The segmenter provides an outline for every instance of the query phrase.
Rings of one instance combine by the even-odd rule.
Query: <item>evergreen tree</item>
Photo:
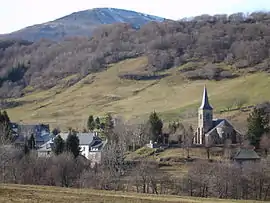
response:
[[[103,122],[101,123],[100,124],[100,129],[105,130],[105,123]]]
[[[1,132],[0,136],[3,136],[5,141],[9,142],[13,140],[11,128],[10,119],[6,111],[1,112],[0,110],[0,134]]]
[[[4,123],[4,116],[1,110],[0,113],[0,122],[1,124]]]
[[[33,133],[32,133],[28,141],[28,146],[30,150],[31,150],[35,149],[36,145],[35,147],[35,137]]]
[[[159,138],[162,134],[163,123],[161,119],[158,116],[156,112],[152,112],[154,113],[151,113],[149,117],[149,122],[148,120],[150,127],[150,137],[153,142],[157,142]]]
[[[100,129],[100,124],[101,126],[100,119],[98,116],[95,120],[96,128],[99,129]]]
[[[30,151],[28,144],[29,144],[27,139],[26,138],[25,136],[24,143],[23,148],[24,146],[23,151],[25,155],[27,155],[31,152]]]
[[[95,128],[95,121],[93,115],[90,115],[88,119],[87,124],[88,130],[93,131]]]
[[[59,134],[60,133],[60,129],[56,128],[55,127],[52,131],[52,134],[55,136]]]
[[[54,140],[54,144],[53,151],[56,155],[58,155],[64,152],[65,148],[65,143],[61,136],[59,135],[60,136],[56,136]]]
[[[7,124],[11,123],[10,122],[10,119],[6,111],[3,111],[2,115],[3,117],[4,122]]]
[[[23,151],[25,155],[29,154],[30,150],[28,146],[27,142],[24,143],[24,147]]]
[[[106,118],[105,116],[104,129],[104,133],[108,140],[113,140],[114,136],[113,130],[114,128],[114,124],[113,119],[111,115],[112,114],[107,114]]]
[[[254,108],[253,112],[250,114],[247,120],[248,124],[248,128],[247,135],[250,142],[250,144],[254,145],[257,149],[259,147],[260,141],[261,138],[263,134],[269,132],[269,116],[267,112],[266,112],[264,108]]]
[[[66,150],[69,152],[73,153],[73,154],[75,158],[79,155],[80,151],[79,143],[79,139],[76,132],[73,130],[72,129],[69,133],[69,134],[66,141]]]

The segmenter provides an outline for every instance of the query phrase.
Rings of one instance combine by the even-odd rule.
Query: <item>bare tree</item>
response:
[[[208,197],[209,193],[210,177],[211,172],[212,174],[213,168],[211,164],[204,161],[200,161],[196,163],[193,163],[187,175],[188,183],[188,191],[189,195],[193,196]]]
[[[214,140],[213,139],[210,135],[206,138],[205,147],[207,155],[207,159],[210,160],[211,148],[212,148],[214,144]]]
[[[270,147],[270,139],[269,134],[265,134],[261,137],[260,144],[260,148],[264,150],[266,156],[268,155],[268,151]]]
[[[66,152],[52,158],[52,169],[51,167],[53,178],[54,176],[55,181],[58,186],[66,187],[70,187],[76,185],[76,181],[80,176],[84,168],[83,163],[83,157],[81,160],[79,155],[75,160],[74,157],[71,153]]]
[[[194,132],[192,126],[189,126],[188,129],[184,128],[183,133],[183,141],[182,145],[186,150],[187,154],[187,158],[190,158],[190,151],[194,137]]]
[[[174,129],[170,134],[171,139],[170,137],[170,139],[178,142],[178,144],[182,143],[184,140],[184,135],[186,132],[185,126],[181,123],[174,123]]]
[[[135,184],[137,192],[147,193],[151,193],[158,194],[158,188],[159,172],[157,163],[152,161],[140,160],[136,167],[133,169],[132,176],[134,178],[131,180],[135,182]]]
[[[120,140],[119,142],[111,141],[110,141],[106,144],[106,148],[103,150],[102,155],[102,169],[105,175],[108,177],[107,182],[107,187],[111,188],[112,189],[120,189],[122,185],[120,181],[122,176],[125,174],[125,164],[124,157],[126,150],[126,144],[125,142]]]
[[[270,188],[270,183],[269,168],[270,164],[269,159],[265,159],[255,164],[251,162],[248,162],[244,164],[242,168],[243,178],[242,193],[242,197],[246,199],[270,200],[269,190]]]
[[[129,132],[130,132],[128,136],[130,137],[132,145],[132,150],[135,151],[136,149],[136,147],[142,147],[149,142],[150,139],[148,134],[149,130],[148,129],[148,125],[144,123],[140,123],[142,124],[129,124],[128,128],[130,129]]]
[[[17,183],[17,177],[16,173],[14,173],[17,169],[18,171],[18,164],[20,159],[22,155],[22,152],[18,149],[15,148],[11,145],[6,145],[0,145],[0,166],[1,164],[0,172],[1,170],[0,178],[1,182],[8,183],[8,182]]]
[[[223,155],[225,159],[229,160],[230,159],[232,155],[232,151],[231,146],[232,142],[231,139],[226,139],[224,145],[223,149],[224,151]]]
[[[0,145],[7,145],[12,144],[10,143],[14,140],[11,139],[12,133],[11,135],[10,127],[9,129],[6,123],[0,123]]]

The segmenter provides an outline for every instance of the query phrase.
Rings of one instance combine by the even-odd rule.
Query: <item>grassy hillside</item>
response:
[[[124,73],[131,73],[142,72],[144,67],[147,63],[147,58],[142,57],[140,58],[126,60],[112,65],[105,71],[89,75],[71,87],[57,86],[49,90],[43,91],[37,91],[27,94],[23,97],[16,100],[23,102],[23,105],[8,110],[12,120],[16,121],[31,122],[43,122],[62,127],[66,127],[70,126],[74,127],[83,128],[85,125],[87,117],[91,114],[102,116],[108,112],[122,116],[127,119],[138,118],[142,119],[147,117],[149,113],[156,109],[166,121],[177,119],[196,118],[196,111],[201,99],[203,87],[206,83],[208,90],[211,103],[215,109],[217,116],[227,117],[229,115],[217,115],[218,111],[224,109],[234,98],[241,97],[246,97],[247,100],[245,105],[256,104],[270,99],[268,88],[270,84],[269,75],[265,73],[246,74],[238,78],[219,81],[200,80],[191,82],[185,79],[179,71],[182,67],[170,69],[165,72],[171,75],[159,80],[140,80],[140,81],[120,79],[118,75]],[[67,82],[77,75],[63,79]],[[30,86],[25,90],[31,90]]]
[[[192,203],[197,203],[201,202],[205,203],[228,202],[236,202],[243,203],[260,202],[258,201],[245,201],[211,199],[195,198],[187,197],[165,196],[146,195],[142,194],[129,193],[125,193],[105,191],[89,190],[85,189],[81,190],[77,189],[69,189],[53,187],[34,186],[14,185],[0,185],[0,202],[8,203],[13,202],[37,202],[41,203],[56,202],[63,202],[67,203],[72,202],[82,202],[97,203],[95,202],[103,203],[107,202],[114,203],[161,203],[165,202]]]

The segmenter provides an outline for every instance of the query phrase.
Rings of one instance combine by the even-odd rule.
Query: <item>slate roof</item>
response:
[[[243,148],[241,149],[235,154],[234,159],[237,160],[256,160],[260,159],[260,158],[256,152],[253,149]]]
[[[91,148],[98,148],[98,150],[99,150],[103,149],[104,145],[105,147],[106,141],[103,141],[99,139],[100,140],[96,140],[94,141],[90,144]]]
[[[95,134],[93,133],[77,133],[77,135],[79,138],[79,144],[82,145],[88,145],[94,140],[95,136]],[[66,140],[69,134],[70,133],[61,133],[59,134],[63,140]]]
[[[218,128],[230,127],[235,128],[225,119],[215,119],[217,120],[213,120],[213,128],[208,132],[205,134],[210,134]]]
[[[202,101],[200,108],[200,109],[207,110],[213,110],[213,109],[209,102],[207,90],[205,85],[204,88],[204,89]]]
[[[77,135],[79,138],[79,144],[82,145],[90,145],[88,146],[93,147],[101,149],[105,144],[102,140],[93,133],[77,133]],[[53,138],[47,141],[47,142],[42,145],[41,146],[38,150],[39,151],[45,152],[47,151],[51,151],[52,146],[53,142]],[[59,134],[63,140],[66,140],[68,136],[69,133],[61,133]]]
[[[17,136],[15,139],[14,143],[17,144],[24,144],[26,139],[24,136]]]
[[[40,135],[36,134],[35,136],[35,140],[37,145],[48,142],[52,137],[52,134],[48,133]],[[20,145],[24,144],[27,139],[29,139],[29,137],[26,138],[25,136],[21,135],[17,135],[15,138],[15,139],[14,143],[16,144],[20,144]]]
[[[46,142],[50,140],[53,136],[53,135],[49,133],[45,133],[43,134],[39,134],[35,136],[36,142]]]

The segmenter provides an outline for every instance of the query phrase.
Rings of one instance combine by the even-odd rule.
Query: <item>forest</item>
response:
[[[23,96],[22,90],[26,87],[31,87],[32,91],[39,89],[46,89],[51,88],[58,84],[62,79],[74,74],[78,75],[68,84],[71,86],[90,73],[104,70],[109,64],[121,61],[125,59],[145,56],[149,59],[147,66],[142,68],[147,72],[148,76],[127,76],[128,79],[147,79],[164,70],[191,62],[202,62],[201,66],[194,66],[181,70],[188,79],[194,80],[198,79],[219,80],[238,76],[234,70],[249,68],[248,72],[269,71],[270,24],[270,13],[256,12],[248,15],[237,13],[230,15],[217,15],[213,16],[207,15],[198,16],[192,19],[184,19],[177,21],[166,21],[161,23],[153,22],[147,24],[136,30],[127,24],[106,25],[96,29],[91,38],[85,37],[75,37],[67,38],[60,42],[56,42],[44,39],[37,42],[29,42],[24,40],[10,39],[0,41],[0,98],[6,98]],[[222,68],[217,64],[223,64]],[[119,77],[126,78],[120,75]]]

